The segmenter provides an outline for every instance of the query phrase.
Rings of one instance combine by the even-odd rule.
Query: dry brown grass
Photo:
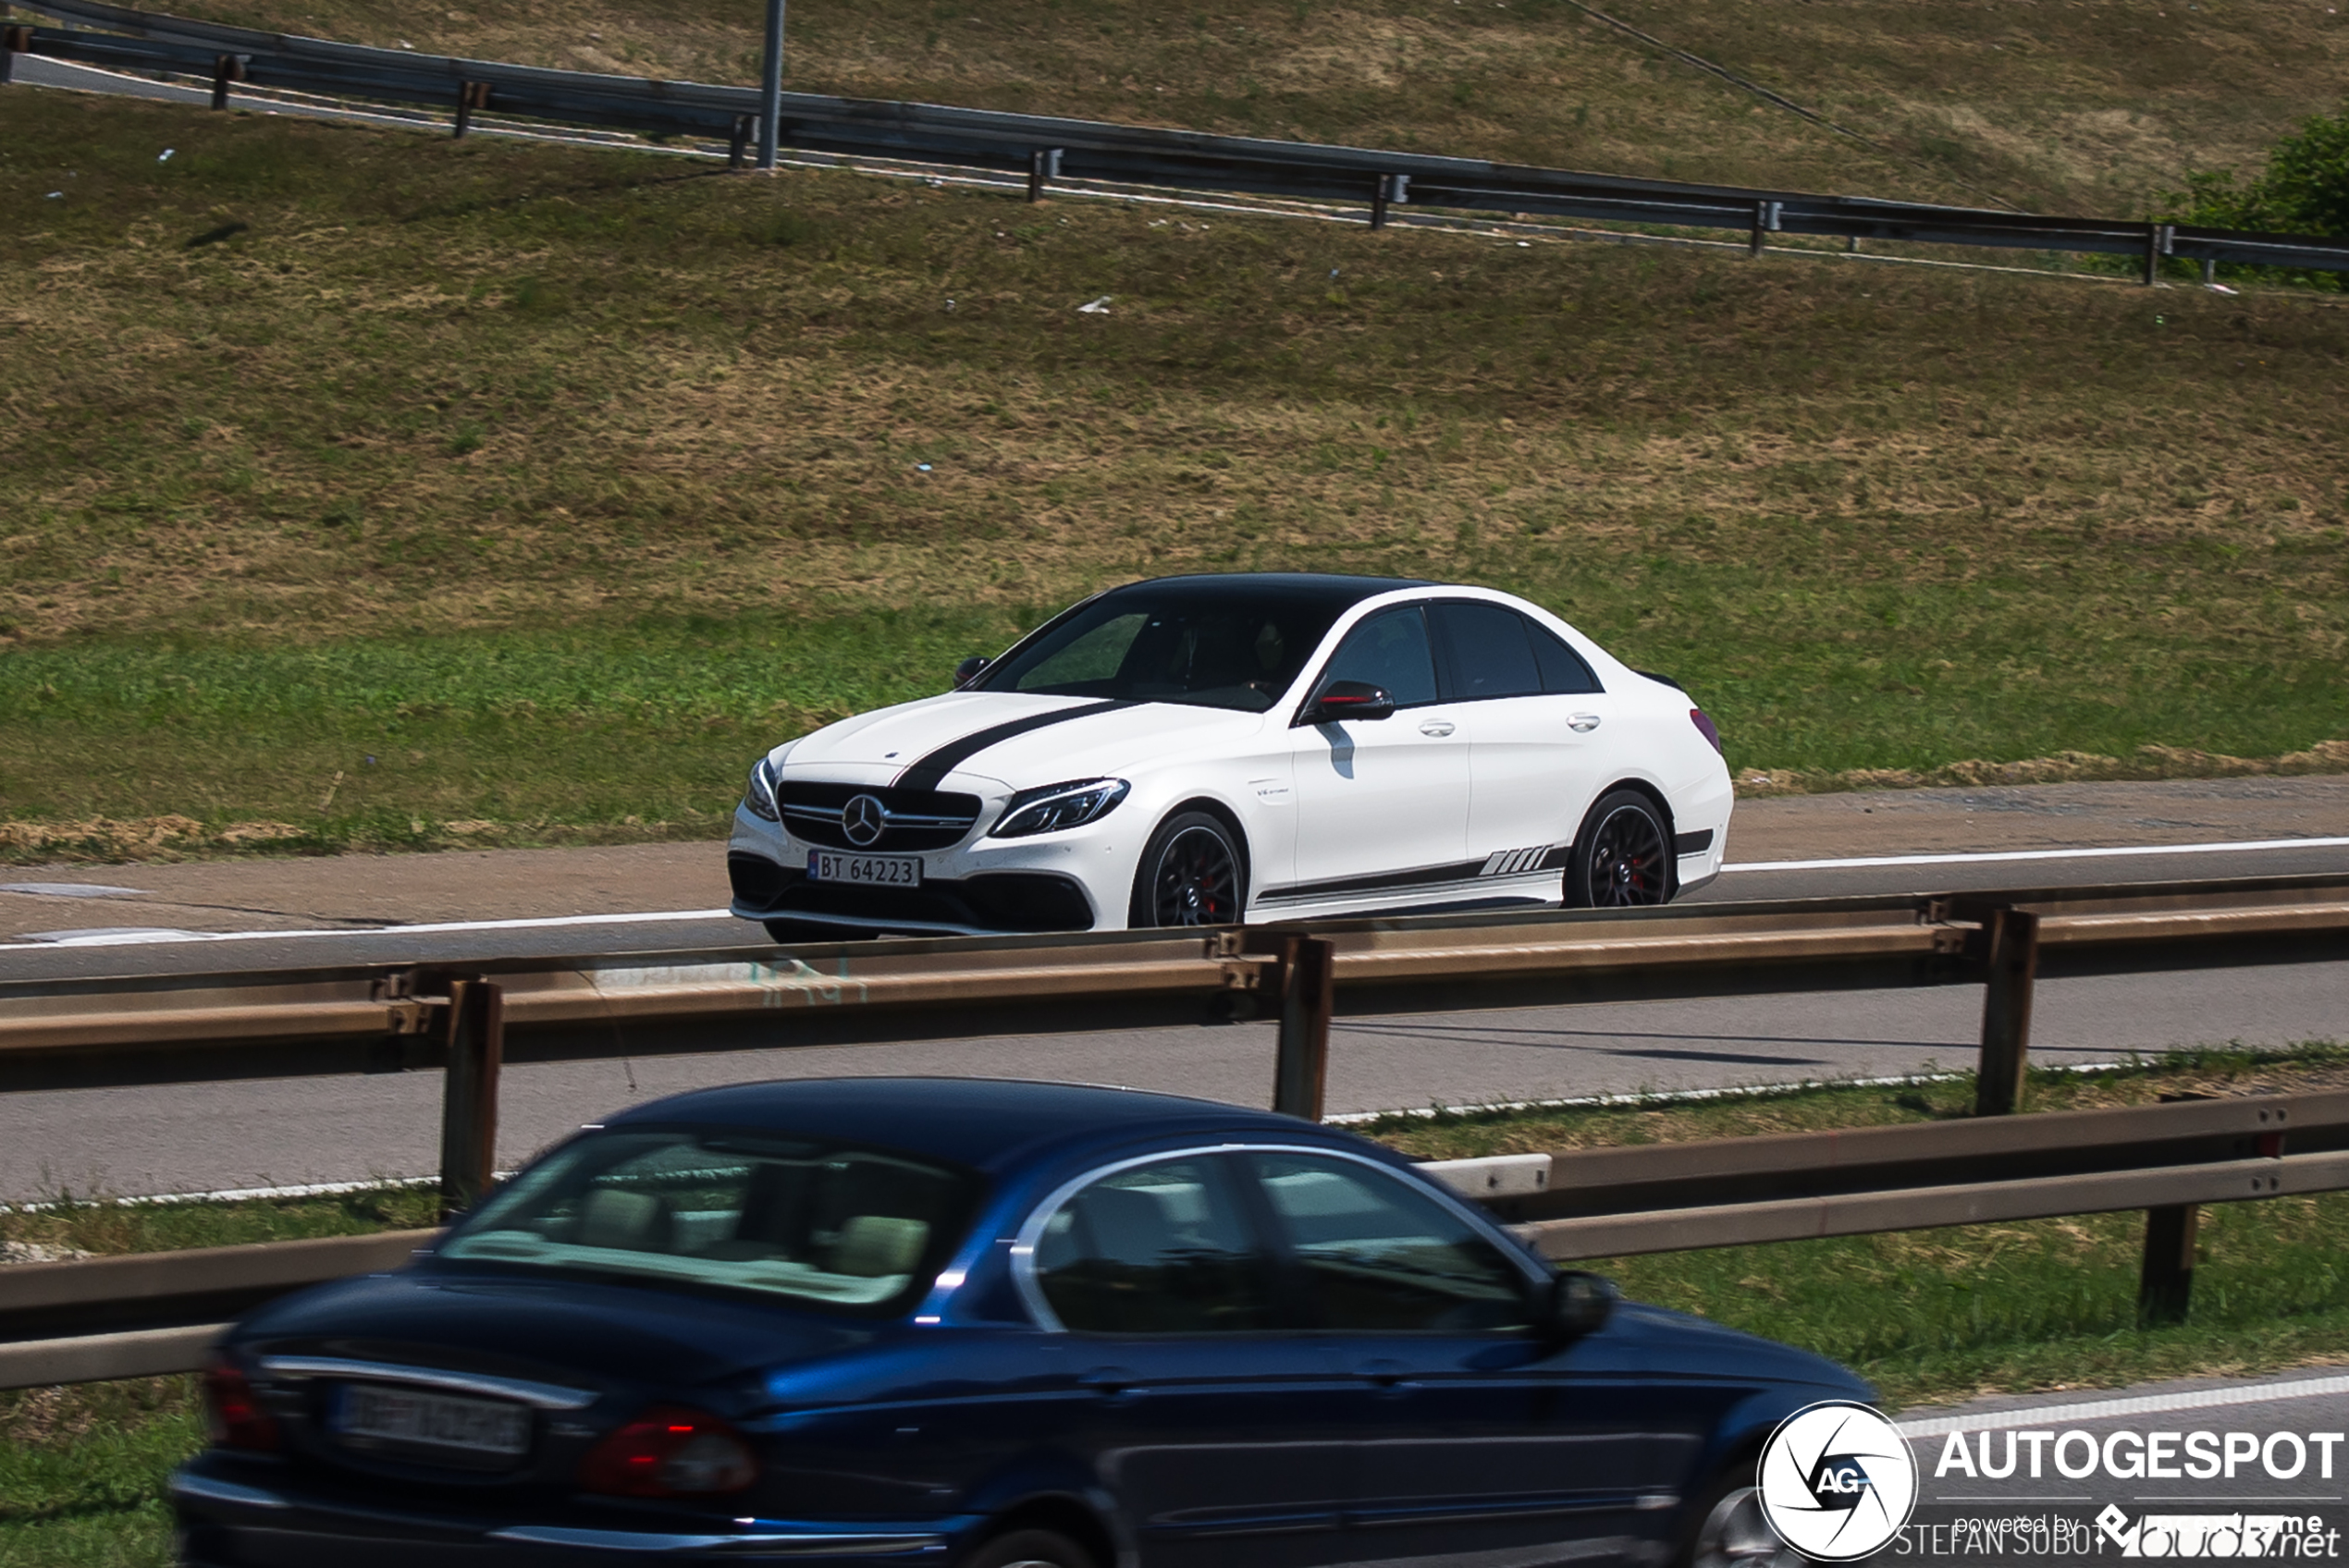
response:
[[[1986,186],[2025,208],[2134,213],[2192,168],[2248,166],[2300,117],[2335,108],[2349,55],[2349,19],[2317,6],[2243,4],[2161,6],[2115,0],[1823,0],[1800,6],[1749,0],[1676,6],[1632,0],[1605,8],[1668,43],[1729,67],[1889,147],[1883,154],[1764,104],[1553,0],[1409,0],[1166,8],[1117,0],[876,0],[862,5],[797,4],[790,8],[790,85],[798,90],[946,103],[1373,146],[1404,146],[1620,173],[1966,202]],[[291,31],[572,68],[736,82],[756,80],[761,8],[677,0],[624,7],[596,0],[425,8],[387,0],[183,0],[179,11]]]

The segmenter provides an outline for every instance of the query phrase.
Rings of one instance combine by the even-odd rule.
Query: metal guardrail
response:
[[[1743,232],[1757,254],[1773,234],[2136,257],[2149,284],[2165,258],[2222,263],[2349,272],[2349,240],[2084,217],[2048,217],[1944,205],[1633,178],[1417,153],[1237,137],[928,104],[789,93],[781,101],[779,143],[802,151],[1026,173],[1031,200],[1056,182],[1085,181],[1364,203],[1372,227],[1384,225],[1396,205]],[[554,123],[726,136],[739,165],[760,126],[758,93],[751,88],[634,79],[414,54],[212,24],[84,0],[40,0],[38,10],[100,29],[31,27],[6,30],[0,82],[12,51],[119,69],[209,77],[217,108],[236,83],[449,110],[460,136],[481,111]]]
[[[1672,1144],[1582,1149],[1426,1163],[1422,1169],[1490,1207],[1552,1258],[1563,1261],[2137,1208],[2149,1211],[2140,1312],[2152,1322],[2183,1317],[2191,1289],[2195,1205],[2349,1189],[2349,1093],[2327,1092]],[[195,1370],[232,1314],[295,1288],[398,1265],[437,1232],[414,1231],[0,1268],[0,1389]],[[1739,1203],[1715,1202],[1725,1188],[1743,1195]]]

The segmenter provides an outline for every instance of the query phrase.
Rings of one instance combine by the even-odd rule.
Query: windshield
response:
[[[1150,583],[1113,592],[1076,607],[1016,647],[973,683],[978,689],[1265,711],[1289,688],[1336,618],[1366,591],[1256,582],[1206,583]]]
[[[629,1129],[584,1138],[535,1165],[489,1198],[438,1251],[438,1257],[576,1272],[624,1275],[638,1280],[740,1290],[856,1315],[879,1315],[900,1307],[925,1289],[958,1240],[979,1194],[976,1177],[916,1158],[781,1134],[688,1129]]]

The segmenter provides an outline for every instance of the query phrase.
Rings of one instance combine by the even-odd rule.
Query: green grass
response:
[[[841,175],[731,179],[652,155],[501,145],[24,92],[0,107],[0,819],[67,828],[102,815],[278,823],[289,847],[448,842],[436,823],[486,824],[508,839],[715,830],[752,753],[832,714],[942,687],[946,668],[1082,592],[1154,571],[1299,567],[1491,582],[1550,604],[1634,664],[1676,674],[1718,716],[1738,767],[1833,772],[2167,747],[2264,758],[2299,752],[2349,729],[2349,494],[2333,456],[2349,317],[2300,300],[1594,247],[1539,247],[927,190]],[[80,839],[0,832],[18,858]]]

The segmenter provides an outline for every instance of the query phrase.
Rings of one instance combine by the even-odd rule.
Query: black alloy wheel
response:
[[[1184,927],[1237,924],[1243,904],[1242,858],[1229,830],[1217,817],[1193,811],[1170,818],[1153,834],[1142,855],[1128,924],[1138,927]]]
[[[962,1568],[1096,1568],[1091,1554],[1058,1533],[1040,1529],[1015,1529],[984,1543],[964,1563]]]
[[[1663,905],[1676,890],[1669,832],[1653,801],[1635,790],[1622,790],[1606,794],[1591,812],[1568,862],[1563,896],[1569,906],[1612,908]]]

